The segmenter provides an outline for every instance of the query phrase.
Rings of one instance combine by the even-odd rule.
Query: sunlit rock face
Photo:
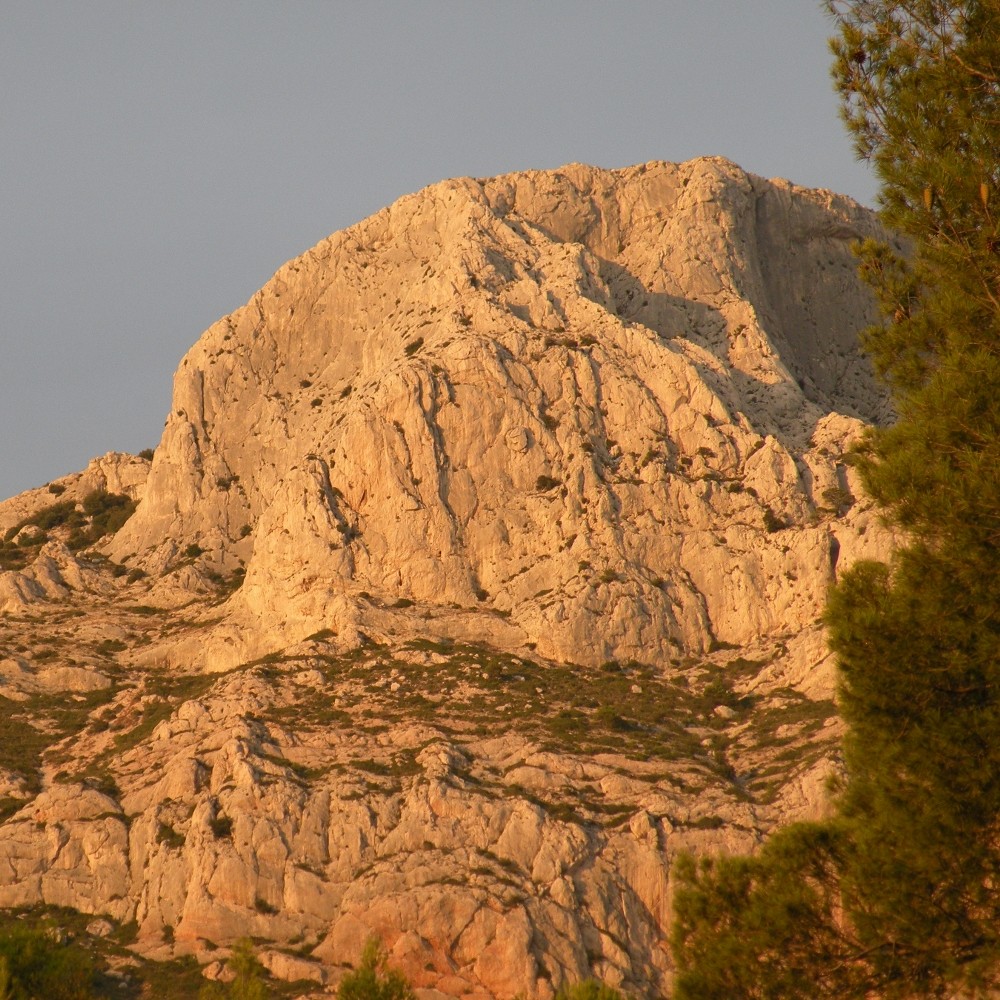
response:
[[[152,459],[107,454],[82,471],[0,505],[0,694],[6,727],[0,746],[0,907],[46,902],[134,924],[136,950],[150,958],[192,954],[215,975],[227,946],[250,934],[271,973],[327,996],[373,934],[427,999],[552,997],[559,986],[594,975],[637,996],[665,996],[670,980],[671,867],[679,851],[751,851],[776,824],[822,814],[841,735],[820,615],[830,582],[856,559],[888,554],[892,543],[844,456],[864,429],[891,416],[856,342],[874,308],[856,277],[852,241],[881,234],[872,215],[844,197],[756,177],[719,158],[606,171],[584,166],[441,183],[404,199],[288,262],[249,303],[210,328],[180,363],[164,435]]]
[[[856,332],[871,316],[871,302],[857,281],[851,242],[877,231],[871,215],[846,198],[755,177],[721,159],[655,163],[613,172],[583,166],[435,185],[324,241],[280,270],[249,304],[211,327],[182,361],[175,379],[173,407],[152,468],[146,500],[113,544],[113,555],[158,573],[175,565],[184,548],[195,542],[218,572],[246,562],[246,582],[237,600],[253,638],[239,638],[230,657],[261,649],[261,633],[292,640],[327,626],[351,645],[371,621],[361,594],[494,612],[491,639],[511,649],[530,642],[544,655],[596,663],[612,657],[656,659],[801,628],[815,620],[838,555],[849,562],[870,519],[862,509],[837,518],[856,491],[842,455],[863,424],[886,418],[886,403],[857,349]]]

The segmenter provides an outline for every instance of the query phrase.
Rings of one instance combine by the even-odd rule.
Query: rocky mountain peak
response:
[[[288,262],[249,304],[212,326],[184,358],[175,378],[173,407],[151,471],[146,501],[113,543],[112,556],[159,575],[176,567],[188,545],[200,546],[207,569],[225,574],[245,563],[246,583],[232,603],[248,627],[225,637],[222,666],[263,651],[261,635],[288,641],[330,627],[350,646],[359,633],[389,628],[362,593],[389,605],[404,599],[427,607],[429,632],[485,631],[501,646],[597,663],[611,657],[656,659],[799,626],[815,617],[831,570],[830,548],[851,549],[840,521],[816,523],[826,491],[849,490],[839,457],[864,422],[882,419],[887,408],[853,339],[872,308],[857,282],[850,243],[876,230],[871,215],[844,198],[753,177],[720,158],[679,164],[654,163],[613,172],[574,164],[561,170],[443,182],[400,201]],[[800,527],[791,550],[776,524]],[[793,595],[785,587],[787,571],[804,579]]]
[[[181,361],[163,436],[151,459],[108,454],[80,472],[0,505],[0,685],[10,737],[0,748],[0,905],[65,904],[136,926],[136,949],[149,959],[191,954],[213,969],[215,950],[248,933],[270,943],[265,963],[281,979],[311,978],[322,996],[374,932],[430,1000],[450,996],[551,998],[559,984],[593,974],[641,994],[660,995],[669,978],[670,863],[680,849],[751,848],[773,823],[822,811],[824,778],[837,766],[832,670],[819,619],[828,585],[842,567],[892,544],[858,484],[847,453],[864,428],[891,415],[855,340],[874,307],[857,279],[851,242],[882,233],[873,215],[844,197],[753,176],[721,158],[603,170],[585,165],[436,184],[323,241],[280,269],[249,303],[210,327]]]

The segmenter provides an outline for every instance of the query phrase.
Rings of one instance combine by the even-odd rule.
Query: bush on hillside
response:
[[[340,982],[337,994],[338,1000],[415,1000],[415,994],[409,982],[399,971],[388,967],[386,952],[378,940],[372,937],[366,944],[358,968],[353,972],[346,975]]]

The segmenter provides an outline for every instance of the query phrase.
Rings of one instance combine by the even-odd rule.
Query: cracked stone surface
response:
[[[46,901],[137,926],[135,948],[152,957],[192,953],[217,976],[217,949],[247,934],[263,941],[267,968],[324,996],[374,933],[428,1000],[439,997],[551,997],[561,983],[594,975],[641,996],[669,989],[670,868],[680,850],[750,850],[778,823],[823,813],[825,780],[838,766],[833,667],[819,620],[829,583],[857,559],[888,554],[893,542],[859,485],[847,452],[866,427],[892,417],[855,340],[874,310],[855,273],[851,241],[881,232],[873,215],[842,196],[760,178],[713,158],[608,171],[585,166],[441,183],[407,197],[288,262],[248,304],[209,328],[180,363],[164,435],[152,459],[108,453],[80,472],[0,504],[7,570],[0,572],[0,697],[7,718],[0,764],[0,906]],[[137,509],[118,531],[83,549],[63,526],[40,527],[50,506],[106,494],[127,496]]]

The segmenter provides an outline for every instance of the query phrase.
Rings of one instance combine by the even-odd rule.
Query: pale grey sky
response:
[[[876,185],[866,166],[855,163],[829,81],[826,39],[831,29],[818,0],[371,0],[350,3],[333,0],[0,0],[0,499],[83,467],[95,454],[156,446],[169,405],[172,373],[182,355],[210,323],[245,302],[284,261],[405,194],[449,176],[481,176],[579,161],[607,167],[719,154],[756,173],[839,190],[871,205]]]

